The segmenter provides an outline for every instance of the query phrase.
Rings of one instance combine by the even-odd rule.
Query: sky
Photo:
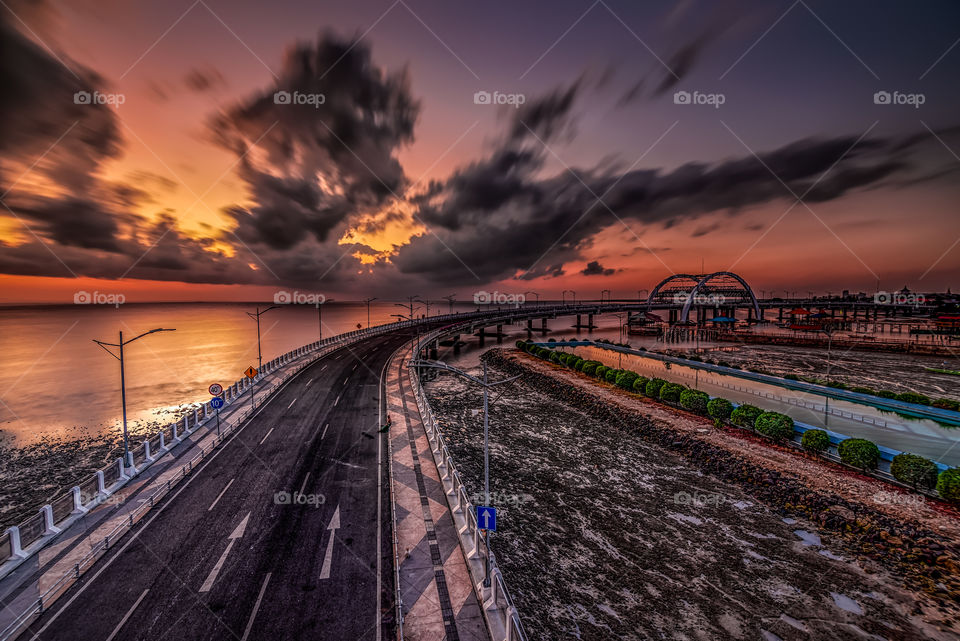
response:
[[[538,292],[545,300],[574,289],[580,298],[633,298],[673,273],[738,272],[758,291],[957,290],[960,271],[960,131],[956,107],[960,100],[960,6],[950,0],[910,3],[869,0],[577,2],[306,1],[194,0],[159,2],[106,0],[4,0],[0,19],[0,303],[71,302],[77,290],[123,293],[128,300],[268,300],[277,290],[319,292],[331,298],[430,296]]]

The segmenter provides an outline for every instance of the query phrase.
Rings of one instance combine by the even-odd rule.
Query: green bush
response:
[[[786,415],[775,412],[765,412],[756,418],[755,423],[755,429],[760,433],[776,441],[787,440],[792,439],[794,430],[794,422],[792,418]]]
[[[928,490],[936,486],[939,470],[934,462],[922,456],[906,453],[895,455],[891,463],[891,474],[899,481],[916,489],[920,488]]]
[[[610,368],[605,373],[605,378],[606,382],[613,384],[616,380],[617,376],[622,372],[622,370]]]
[[[600,380],[605,380],[606,373],[610,368],[607,366],[601,364],[596,368],[595,372],[595,376]]]
[[[869,395],[876,396],[876,391],[871,388],[859,386],[849,387],[848,391],[863,394]]]
[[[620,372],[615,379],[615,384],[619,387],[626,390],[632,390],[634,382],[640,376],[635,372],[626,370]]]
[[[868,440],[859,438],[851,438],[840,442],[838,450],[842,463],[865,470],[875,469],[879,460],[880,454],[878,447],[872,442]]]
[[[680,396],[685,389],[685,387],[679,384],[668,382],[661,387],[659,397],[661,401],[675,403],[679,402]]]
[[[896,400],[904,402],[925,405],[931,405],[931,399],[925,395],[913,392],[905,392],[896,395]]]
[[[525,348],[526,344],[525,341],[521,340],[517,340],[516,343],[516,348],[521,350]]]
[[[830,445],[830,441],[828,433],[824,430],[820,429],[811,429],[803,433],[801,440],[801,445],[805,451],[819,454],[828,450]]]
[[[714,398],[707,403],[707,413],[719,423],[730,418],[733,409],[733,405],[729,400],[722,398]]]
[[[760,408],[747,404],[741,404],[731,412],[731,420],[734,424],[742,427],[753,428],[755,421],[763,412]]]
[[[941,398],[933,401],[932,405],[937,408],[951,410],[956,411],[960,410],[960,402],[951,399]]]
[[[572,364],[572,368],[578,371],[582,371],[582,367],[587,361],[579,357],[577,357]]]
[[[960,469],[956,468],[952,468],[940,472],[936,486],[936,490],[943,499],[960,506]]]
[[[889,399],[896,399],[898,393],[888,390],[879,390],[876,395],[879,397]]]
[[[800,379],[799,378],[796,374],[788,374],[790,373],[782,375],[784,376],[781,377],[788,380],[796,381]]]
[[[638,376],[634,381],[633,385],[633,389],[636,393],[641,394],[645,394],[646,385],[650,380],[649,378],[642,376]]]
[[[549,360],[554,363],[560,363],[560,354],[556,353],[557,352],[553,352],[549,354]]]
[[[690,411],[700,415],[707,415],[707,406],[710,399],[708,395],[704,392],[697,390],[686,389],[681,393],[679,398],[681,406]]]
[[[537,349],[536,355],[543,359],[548,359],[553,352],[546,348],[541,347]]]
[[[581,372],[585,374],[590,376],[594,376],[597,368],[601,364],[596,361],[588,360],[583,363],[581,367]]]
[[[662,387],[666,384],[665,380],[658,378],[652,378],[646,385],[644,391],[645,395],[652,398],[659,398],[659,394]]]
[[[844,390],[847,389],[847,385],[841,381],[827,381],[826,386],[832,388]]]

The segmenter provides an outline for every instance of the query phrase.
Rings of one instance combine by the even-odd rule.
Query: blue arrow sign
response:
[[[477,521],[480,528],[491,531],[497,531],[496,520],[496,508],[489,506],[476,506],[476,511]]]
[[[224,400],[218,397],[214,397],[216,398],[211,399],[210,404],[213,409],[221,409],[224,405]]]

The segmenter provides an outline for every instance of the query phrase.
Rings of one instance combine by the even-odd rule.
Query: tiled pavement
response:
[[[413,393],[407,378],[406,363],[411,355],[408,348],[396,354],[389,365],[386,384],[388,412],[392,423],[389,434],[398,544],[400,591],[404,618],[403,627],[404,638],[416,641],[489,641],[486,625],[459,542],[459,538]]]

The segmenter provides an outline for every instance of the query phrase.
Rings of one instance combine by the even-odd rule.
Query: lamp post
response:
[[[118,343],[110,343],[95,339],[91,339],[120,362],[121,393],[122,409],[124,454],[124,463],[127,468],[133,468],[133,458],[129,446],[126,405],[125,384],[124,346],[149,334],[168,331],[175,331],[175,329],[161,328],[156,328],[124,341],[122,331],[119,332],[119,339]],[[117,347],[119,350],[119,355],[113,353],[108,347]]]
[[[317,302],[316,306],[318,310],[318,328],[319,340],[322,340],[322,305],[328,302],[333,302],[333,299],[328,299],[324,298],[324,299]]]
[[[638,290],[638,300],[642,303],[644,298],[643,296],[643,292],[647,292],[647,298],[649,298],[649,290],[645,289],[642,289]]]
[[[375,297],[371,297],[364,300],[367,307],[367,328],[370,329],[370,303],[378,299]]]
[[[601,291],[601,297],[600,301],[602,305],[604,301],[604,294],[606,294],[608,304],[610,301],[611,303],[611,290],[607,289],[605,289]]]
[[[456,295],[453,294],[446,296],[441,297],[449,302],[449,313],[453,315],[454,309],[454,303],[456,299]]]
[[[562,302],[565,306],[566,304],[566,295],[568,292],[572,294],[573,305],[576,305],[576,292],[573,290],[563,290],[562,295]]]
[[[261,335],[260,330],[260,316],[269,311],[278,307],[274,305],[261,310],[258,306],[256,313],[246,312],[248,316],[256,321],[257,327],[258,362],[258,372],[262,367]]]
[[[524,297],[528,294],[533,294],[536,298],[536,307],[539,308],[539,297],[540,299],[539,293],[531,290],[524,292]]]
[[[409,367],[421,367],[439,369],[449,371],[483,387],[484,447],[484,488],[485,506],[490,506],[489,467],[489,420],[488,416],[489,402],[489,390],[494,387],[508,383],[520,378],[520,375],[494,382],[488,382],[487,364],[483,361],[483,376],[480,380],[464,371],[441,362],[417,359],[409,363]],[[490,587],[490,574],[489,531],[485,530],[484,538],[487,549],[485,568],[484,587]]]

